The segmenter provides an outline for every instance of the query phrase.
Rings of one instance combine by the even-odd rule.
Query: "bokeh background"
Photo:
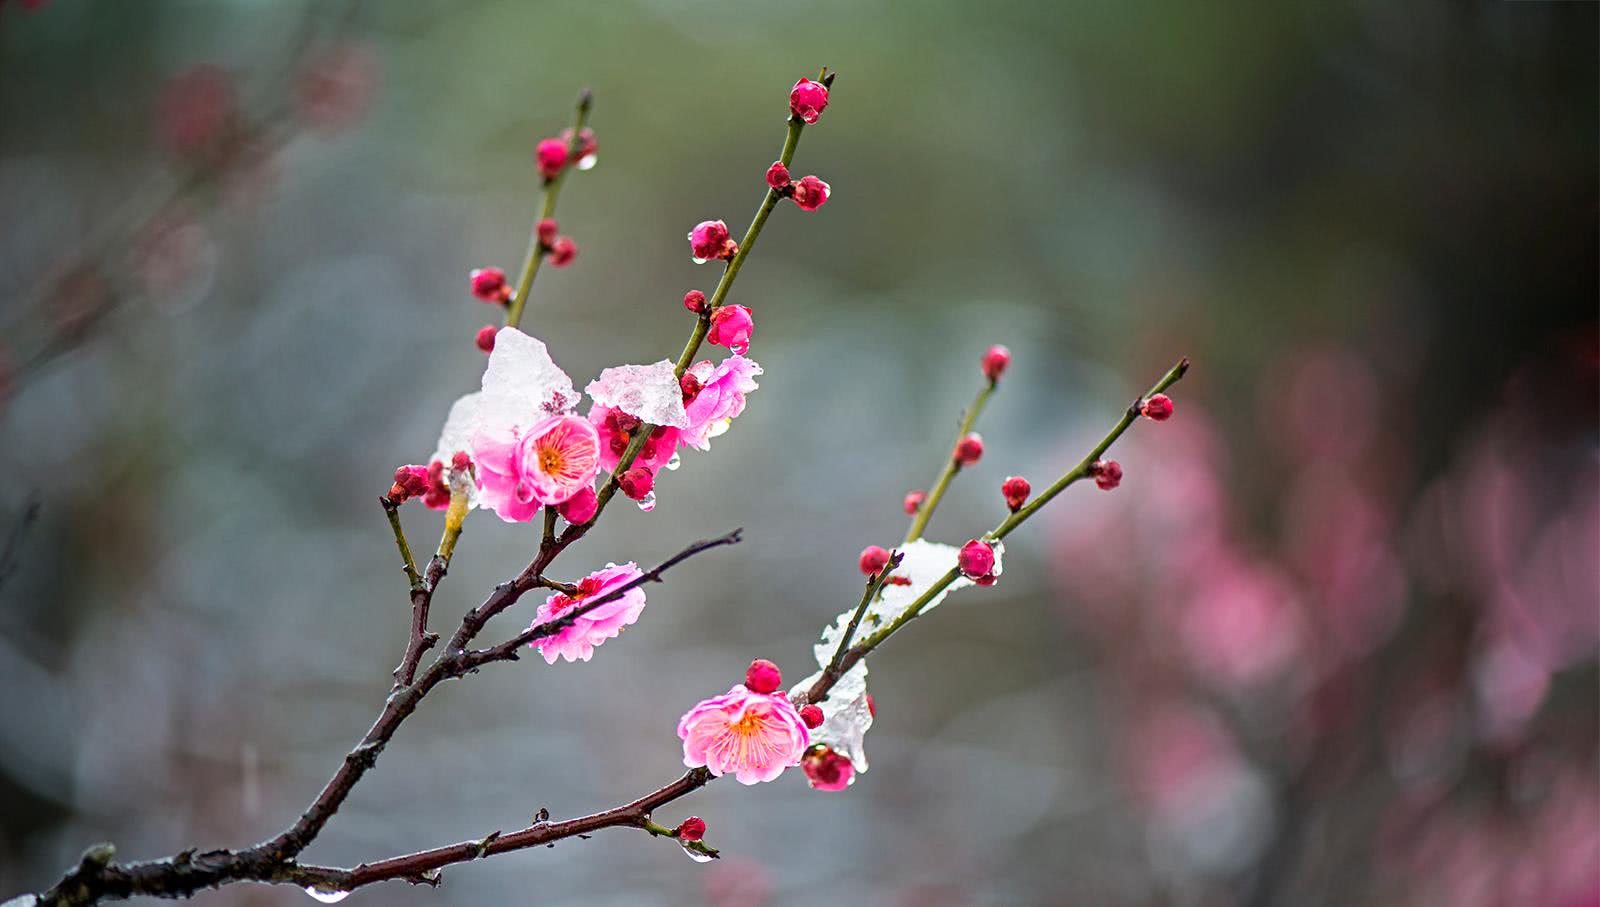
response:
[[[316,2],[0,2],[0,681],[0,896],[48,885],[88,842],[113,840],[125,858],[258,841],[295,817],[378,710],[407,628],[403,582],[377,500],[394,466],[427,456],[450,400],[475,386],[484,360],[471,337],[496,314],[467,295],[469,268],[518,265],[537,199],[533,144],[565,126],[580,87],[593,87],[600,166],[569,180],[557,216],[581,249],[573,267],[541,273],[526,323],[581,385],[603,366],[675,356],[691,324],[678,299],[716,274],[689,261],[684,232],[714,216],[742,231],[782,140],[787,87],[824,64],[839,72],[832,107],[804,136],[794,167],[835,187],[820,212],[780,207],[732,294],[755,311],[762,386],[732,432],[663,480],[654,513],[621,506],[561,566],[574,577],[612,559],[654,563],[693,539],[744,526],[748,541],[675,570],[637,626],[579,666],[524,660],[437,690],[307,857],[345,864],[522,826],[541,806],[562,817],[621,803],[680,772],[676,716],[764,655],[803,675],[816,631],[859,593],[856,552],[904,534],[901,495],[932,480],[990,342],[1008,343],[1016,362],[980,425],[989,450],[955,485],[930,534],[957,544],[999,519],[1001,478],[1020,472],[1040,486],[1070,466],[1180,353],[1195,359],[1170,423],[1137,425],[1116,452],[1128,475],[1115,493],[1077,486],[1014,538],[1000,585],[962,593],[873,657],[873,769],[846,793],[811,792],[798,772],[754,789],[718,783],[657,818],[703,815],[727,859],[697,866],[667,842],[620,830],[447,871],[439,892],[391,883],[348,904],[642,903],[947,905],[1600,904],[1597,248],[1597,4],[1532,2],[1030,3]],[[474,516],[434,611],[446,623],[530,558],[532,532]],[[204,904],[306,904],[297,890],[237,885]],[[412,505],[403,515],[415,544],[429,547],[439,516]],[[489,632],[519,630],[534,601]]]

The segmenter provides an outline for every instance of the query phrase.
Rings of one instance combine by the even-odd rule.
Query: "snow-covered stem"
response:
[[[530,230],[530,240],[515,292],[507,307],[505,326],[519,327],[534,280],[541,264],[548,252],[535,230]],[[586,88],[580,95],[577,103],[568,151],[569,160],[576,162],[582,144],[582,133],[592,106],[592,93]],[[567,166],[544,181],[540,215],[536,223],[553,217],[561,188],[568,172],[575,167]]]

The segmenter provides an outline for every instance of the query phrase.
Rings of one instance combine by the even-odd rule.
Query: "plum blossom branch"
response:
[[[526,253],[514,296],[510,299],[506,315],[505,326],[519,327],[531,288],[541,264],[549,251],[548,245],[536,228],[531,233],[530,243]],[[568,159],[576,161],[583,145],[583,133],[592,104],[592,92],[586,89],[580,94],[567,148]],[[546,177],[543,184],[543,197],[539,222],[547,221],[553,218],[560,191],[570,167],[561,167],[554,175]]]
[[[1113,428],[1083,459],[1031,502],[1010,514],[999,525],[984,536],[985,540],[1000,541],[1073,483],[1090,476],[1094,466],[1140,415],[1141,399],[1132,404]],[[842,668],[846,670],[922,613],[923,609],[962,574],[959,566],[951,569],[908,606],[898,617],[851,648],[842,661]],[[1144,396],[1149,397],[1162,392],[1182,378],[1191,364],[1184,356]],[[817,695],[826,693],[822,678],[808,693],[808,701],[816,701]]]
[[[997,376],[988,380],[978,393],[971,405],[964,411],[956,440],[925,500],[918,506],[904,540],[907,544],[920,538],[950,483],[963,464],[959,449],[963,441],[971,436],[976,421],[997,386]]]
[[[414,582],[411,592],[412,618],[407,647],[400,664],[394,672],[394,689],[398,690],[413,682],[423,654],[437,643],[439,635],[429,630],[429,615],[432,599],[439,583],[446,573],[461,532],[467,511],[466,494],[453,490],[440,542],[420,582]],[[396,529],[398,542],[404,545],[404,537],[398,527],[398,519],[391,509],[390,518]]]
[[[699,316],[674,369],[680,379],[691,365],[709,330],[712,312],[724,305],[733,283],[782,195],[776,189],[769,186],[736,252],[728,262],[708,303]],[[599,490],[596,512],[589,522],[596,521],[620,486],[621,477],[635,461],[655,426],[646,423],[636,430],[618,464]],[[791,164],[806,121],[796,113],[791,113],[779,160],[786,168]],[[821,84],[831,90],[836,75],[824,67],[819,76]]]

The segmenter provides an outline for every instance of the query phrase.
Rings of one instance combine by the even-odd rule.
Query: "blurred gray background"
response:
[[[619,505],[559,566],[570,579],[614,559],[654,564],[691,540],[745,526],[747,542],[678,567],[634,627],[586,663],[502,665],[433,694],[306,858],[347,865],[621,803],[681,772],[676,717],[762,656],[803,677],[817,630],[859,595],[858,550],[902,537],[901,495],[932,480],[991,342],[1009,344],[1016,361],[980,425],[988,453],[956,482],[929,534],[957,544],[1000,518],[1000,479],[1021,472],[1039,488],[1070,466],[1181,353],[1196,360],[1169,424],[1138,424],[1117,453],[1128,475],[1116,493],[1078,486],[1015,537],[998,587],[961,593],[873,657],[872,770],[846,793],[811,792],[798,771],[755,789],[720,782],[657,817],[703,816],[727,859],[701,867],[669,843],[622,830],[452,869],[438,892],[391,884],[357,893],[347,904],[641,903],[1048,904],[1600,904],[1597,690],[1597,12],[1591,3],[797,3],[103,2],[0,3],[0,518],[0,897],[49,884],[89,842],[113,840],[127,859],[258,841],[296,817],[379,709],[407,630],[405,587],[377,499],[395,466],[427,457],[449,403],[479,381],[474,331],[497,316],[466,293],[471,267],[517,268],[537,202],[534,143],[566,126],[578,90],[592,87],[600,166],[568,180],[557,217],[581,250],[573,267],[542,271],[525,322],[580,386],[606,365],[676,356],[691,323],[678,300],[717,275],[690,262],[683,234],[699,219],[724,218],[741,234],[783,139],[787,88],[825,64],[839,73],[831,107],[804,135],[793,169],[833,184],[820,212],[780,207],[731,295],[754,310],[762,386],[730,434],[662,480],[654,513]],[[442,627],[528,561],[533,530],[474,515],[434,610]],[[296,890],[236,885],[203,903],[307,904]],[[414,545],[431,548],[440,516],[411,505],[403,514]],[[486,634],[510,636],[531,617],[533,598]]]

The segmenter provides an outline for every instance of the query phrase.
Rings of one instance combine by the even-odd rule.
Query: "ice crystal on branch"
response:
[[[684,407],[682,389],[670,360],[664,359],[651,365],[625,365],[608,368],[602,371],[597,379],[589,383],[585,390],[597,406],[612,408],[651,424],[681,429],[689,427],[690,421]]]

